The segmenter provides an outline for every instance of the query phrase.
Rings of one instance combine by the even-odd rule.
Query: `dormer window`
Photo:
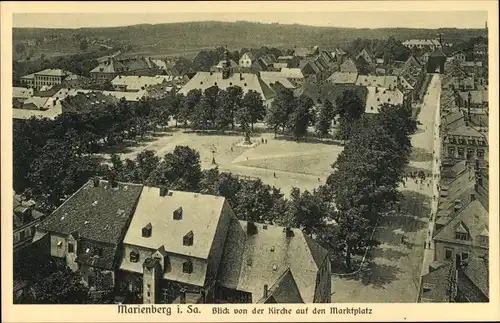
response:
[[[147,224],[142,230],[142,237],[146,238],[151,237],[152,233],[152,227],[151,223]]]
[[[455,232],[455,239],[458,240],[467,241],[468,239],[468,234],[463,232]]]
[[[189,260],[183,263],[183,273],[186,273],[191,274],[193,271],[193,265],[191,261],[192,260]]]
[[[193,231],[189,231],[183,238],[183,245],[188,246],[192,246],[194,241],[194,236]]]
[[[182,207],[180,207],[176,209],[173,213],[173,219],[176,220],[181,220],[183,217],[183,211]]]
[[[130,252],[129,259],[130,257],[130,262],[136,263],[139,262],[139,253],[137,251],[133,250]]]

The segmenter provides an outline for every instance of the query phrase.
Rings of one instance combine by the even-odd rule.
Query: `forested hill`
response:
[[[391,36],[400,41],[415,38],[435,38],[438,31],[443,33],[443,39],[448,42],[455,43],[461,42],[472,37],[486,36],[486,31],[482,29],[456,29],[452,28],[436,29],[420,29],[398,28],[370,29],[337,28],[333,27],[319,27],[300,25],[269,24],[248,22],[190,22],[152,25],[146,24],[121,27],[102,28],[56,29],[14,28],[13,33],[14,42],[33,39],[35,40],[53,38],[62,40],[74,38],[76,33],[78,38],[87,37],[98,39],[110,39],[129,44],[136,48],[156,49],[160,50],[169,49],[184,50],[225,45],[232,48],[251,47],[266,45],[271,46],[281,46],[285,47],[318,45],[323,47],[344,46],[357,38],[374,39],[386,39]]]

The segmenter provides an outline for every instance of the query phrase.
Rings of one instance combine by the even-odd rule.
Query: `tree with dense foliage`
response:
[[[86,51],[88,48],[88,43],[86,39],[82,39],[80,42],[79,48],[83,51]]]
[[[189,91],[183,101],[183,103],[180,107],[179,111],[175,119],[180,123],[184,124],[185,127],[190,120],[192,115],[197,106],[200,102],[203,96],[202,91],[198,89],[194,89]]]
[[[229,93],[225,90],[221,90],[219,93],[219,104],[217,105],[217,109],[215,117],[215,125],[216,129],[222,130],[226,129],[229,125],[234,123],[233,112],[234,108],[234,104],[231,98]]]
[[[273,130],[275,137],[280,128],[284,131],[288,122],[289,116],[292,112],[296,110],[297,106],[297,101],[293,93],[290,89],[286,89],[279,91],[277,95],[273,101],[269,110],[266,116],[265,122],[269,128]]]
[[[71,272],[68,268],[63,270],[60,270],[31,286],[32,290],[22,302],[26,304],[81,304],[88,303],[89,297],[89,290],[81,281],[81,277],[76,273]]]
[[[155,170],[151,172],[148,180],[146,181],[147,185],[159,187],[164,186],[174,190],[181,190],[194,192],[198,191],[200,182],[202,176],[200,160],[200,156],[198,152],[186,146],[176,146],[173,152],[167,153],[162,161]]]
[[[345,89],[341,95],[337,97],[336,102],[336,115],[339,116],[339,125],[337,134],[338,138],[344,140],[348,140],[354,123],[361,118],[364,112],[364,104],[357,91],[353,89]]]
[[[229,99],[228,105],[230,109],[231,127],[231,129],[234,129],[235,116],[238,110],[241,108],[242,104],[243,94],[243,90],[238,86],[231,86],[226,89],[227,92],[229,96],[228,97],[228,101]]]
[[[293,227],[298,227],[308,234],[314,233],[323,225],[324,221],[329,215],[329,209],[327,203],[319,198],[319,195],[314,192],[312,193],[306,190],[301,193],[299,188],[293,187],[290,195],[290,199],[288,205],[288,214],[286,214],[286,218]]]
[[[330,102],[331,101],[326,100],[324,104],[320,107],[318,115],[316,122],[315,129],[318,136],[322,138],[327,137],[329,136],[332,121],[333,107]]]
[[[266,113],[266,108],[263,101],[262,96],[257,92],[253,90],[249,90],[243,97],[242,106],[247,108],[245,110],[250,113],[250,123],[252,131],[255,123],[263,121],[265,117]]]
[[[288,119],[287,126],[288,130],[292,133],[295,139],[298,140],[303,137],[307,135],[308,127],[313,119],[313,115],[312,111],[313,107],[313,103],[312,99],[304,95],[301,95],[298,100],[297,107],[290,114]]]

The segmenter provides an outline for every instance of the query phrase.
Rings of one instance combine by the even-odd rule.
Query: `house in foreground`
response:
[[[104,285],[119,292],[131,292],[140,296],[142,303],[293,303],[331,302],[331,269],[327,251],[300,230],[238,220],[224,197],[176,191],[139,185],[93,179],[83,186],[40,225],[36,236],[50,235],[50,254],[66,266],[81,273],[83,282],[96,290]]]

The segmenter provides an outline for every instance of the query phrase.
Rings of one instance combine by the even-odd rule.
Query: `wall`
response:
[[[67,245],[66,237],[62,235],[58,235],[53,233],[50,233],[50,255],[54,257],[60,258],[64,258],[66,257]],[[57,246],[59,242],[61,242],[61,246]]]
[[[227,235],[229,224],[231,218],[236,218],[226,199],[224,203],[218,225],[216,230],[215,235],[212,246],[209,253],[209,257],[207,267],[206,282],[208,283],[212,282],[215,284],[220,262],[222,255]],[[207,287],[211,287],[210,285]]]
[[[314,299],[314,303],[330,303],[331,301],[332,282],[331,269],[331,262],[328,256],[324,261],[317,274],[317,282]]]
[[[205,260],[169,253],[167,254],[170,265],[168,271],[164,273],[163,278],[195,285],[194,278],[202,276],[205,277],[207,268],[207,264]],[[143,269],[142,265],[145,259],[152,256],[152,255],[156,250],[128,245],[124,245],[123,261],[119,269],[143,274]],[[193,272],[189,274],[182,272],[184,262],[189,259],[191,259],[193,266]],[[139,252],[139,261],[136,263],[130,261],[130,253],[133,249]],[[203,279],[200,283],[203,284]]]
[[[456,243],[437,241],[435,243],[435,259],[433,260],[440,261],[447,261],[445,258],[445,249],[451,249],[452,253],[451,260],[455,259],[455,254],[463,252],[467,252],[469,255],[469,257],[474,254],[474,255],[479,256],[484,255],[488,256],[488,249],[483,248],[479,247]]]

